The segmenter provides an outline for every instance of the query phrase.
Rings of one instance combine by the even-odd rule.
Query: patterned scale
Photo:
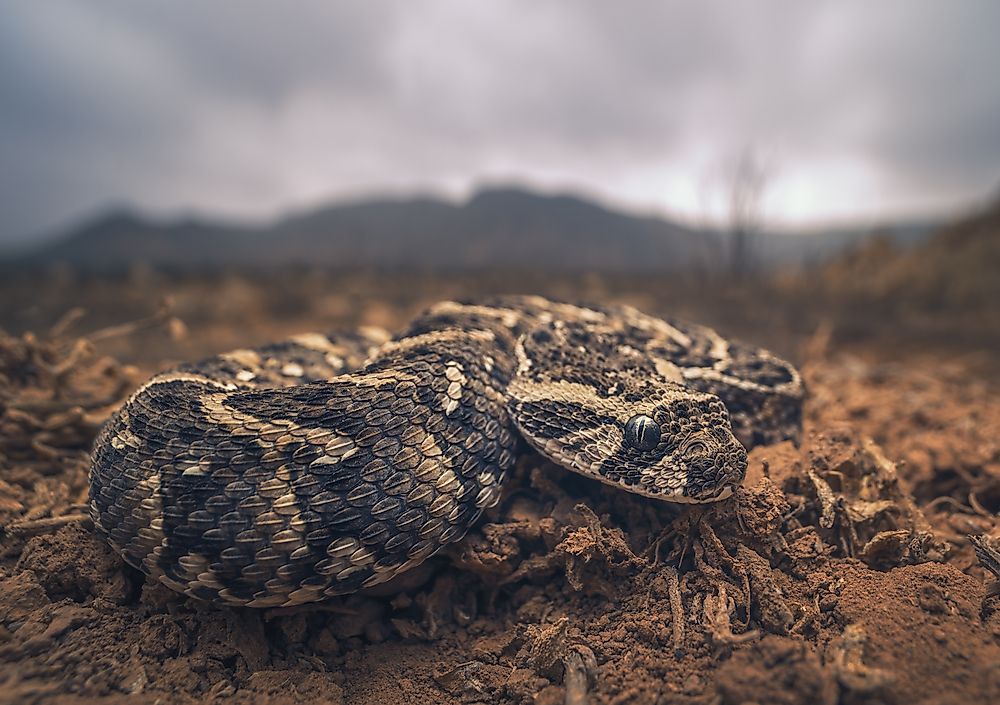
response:
[[[521,338],[516,352],[523,365],[507,391],[513,399],[513,417],[523,436],[540,451],[563,466],[636,493],[677,502],[701,502],[719,497],[741,481],[747,465],[746,451],[733,437],[725,405],[714,395],[697,393],[675,380],[660,373],[654,360],[636,345],[637,339],[623,339],[621,331],[598,323],[569,322],[560,319],[538,325]],[[654,443],[639,448],[625,441],[626,429],[633,418],[644,418],[657,429]]]
[[[486,508],[498,501],[505,474],[526,442],[559,466],[624,490],[670,502],[712,502],[730,496],[743,479],[749,446],[797,437],[804,389],[795,368],[764,350],[725,339],[709,328],[649,317],[630,307],[588,308],[522,295],[469,304],[443,302],[431,308],[394,339],[374,328],[338,337],[310,334],[258,348],[238,350],[158,375],[141,387],[108,422],[95,442],[90,479],[91,515],[96,526],[129,563],[174,589],[198,598],[253,607],[297,605],[379,584],[417,565],[445,545],[460,539]]]
[[[627,306],[599,307],[605,317],[600,323],[618,334],[619,345],[637,348],[653,363],[660,362],[659,370],[690,389],[715,395],[725,404],[734,433],[746,448],[789,440],[800,441],[803,383],[796,368],[762,348],[727,339],[708,327],[672,318],[659,319]]]
[[[91,493],[94,522],[131,564],[175,589],[195,597],[257,607],[298,604],[380,583],[419,563],[447,543],[460,539],[485,508],[497,502],[504,473],[513,463],[515,439],[498,389],[510,376],[510,362],[501,360],[487,370],[481,360],[498,357],[491,335],[451,330],[406,339],[357,372],[322,382],[307,381],[278,389],[265,370],[253,367],[254,355],[273,360],[273,347],[218,358],[155,378],[134,396],[103,431],[95,447]],[[309,359],[308,351],[284,348],[284,358],[297,351],[301,364]]]

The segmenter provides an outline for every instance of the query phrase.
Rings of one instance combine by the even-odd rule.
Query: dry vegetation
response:
[[[899,250],[883,239],[875,238],[853,252],[830,263],[821,270],[784,282],[787,292],[803,291],[808,302],[824,301],[829,315],[838,321],[841,336],[892,338],[934,347],[996,349],[1000,341],[1000,207],[999,200],[993,207],[943,229],[925,245],[911,250]]]

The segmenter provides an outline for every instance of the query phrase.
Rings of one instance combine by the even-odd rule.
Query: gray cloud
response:
[[[1000,48],[991,35],[1000,24],[1000,6],[992,2],[655,2],[410,2],[330,3],[284,2],[149,3],[49,1],[9,4],[0,27],[0,239],[42,232],[111,203],[130,203],[160,213],[195,210],[242,218],[261,218],[323,200],[375,191],[435,191],[460,196],[480,181],[518,179],[549,188],[575,188],[627,205],[698,219],[722,213],[727,170],[747,147],[764,154],[772,170],[766,210],[775,221],[802,222],[921,213],[968,203],[1000,186],[1000,83],[994,79]]]

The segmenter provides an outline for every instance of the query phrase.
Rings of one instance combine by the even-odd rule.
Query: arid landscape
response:
[[[1000,701],[1000,616],[996,513],[1000,510],[1000,305],[1000,212],[995,209],[942,228],[924,244],[907,248],[872,240],[821,265],[735,281],[721,273],[555,274],[542,271],[415,272],[288,267],[254,273],[218,270],[181,273],[143,267],[96,275],[66,267],[12,270],[0,285],[0,626],[0,700],[14,703],[162,702],[319,703],[546,703],[983,703]],[[531,453],[521,458],[500,502],[463,541],[388,586],[315,605],[283,610],[221,609],[175,595],[124,564],[93,531],[86,516],[88,453],[95,434],[112,409],[148,375],[171,364],[304,331],[376,326],[394,330],[429,302],[503,292],[533,292],[567,300],[630,303],[648,312],[686,317],[771,348],[800,365],[808,387],[804,441],[754,449],[746,482],[734,499],[686,510],[623,493],[561,470]],[[983,536],[978,560],[969,536]]]
[[[49,1],[5,3],[0,11],[0,687],[0,705],[224,704],[267,705],[1000,705],[1000,41],[1000,3],[985,0],[598,2],[572,0],[150,3]],[[533,294],[591,310],[525,298],[473,308],[447,304]]]

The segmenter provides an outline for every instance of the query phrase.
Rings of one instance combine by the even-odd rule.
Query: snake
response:
[[[748,465],[748,449],[800,436],[804,385],[796,367],[762,348],[726,338],[706,326],[647,315],[627,305],[591,306],[522,295],[463,302],[443,301],[425,310],[396,335],[372,327],[338,334],[311,333],[178,366],[146,381],[110,416],[95,440],[89,473],[89,513],[94,525],[126,563],[178,593],[224,605],[274,609],[305,604],[375,586],[418,566],[445,546],[461,540],[486,510],[498,504],[517,458],[536,452],[558,467],[653,501],[690,504],[724,501],[741,485]]]

